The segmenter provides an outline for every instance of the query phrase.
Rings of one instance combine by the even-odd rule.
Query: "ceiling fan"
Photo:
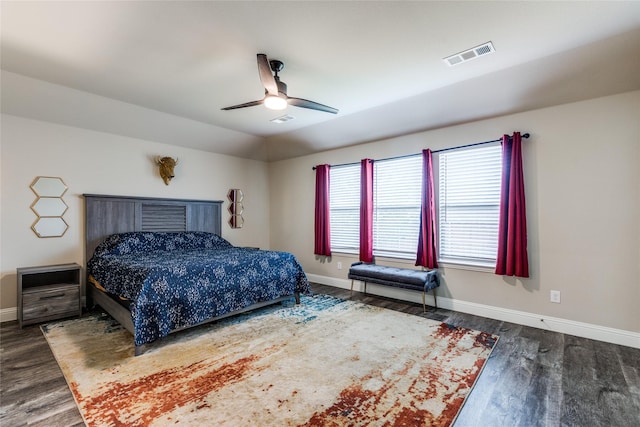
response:
[[[266,54],[257,54],[258,69],[261,82],[265,89],[265,97],[261,100],[253,101],[228,107],[222,108],[222,110],[230,110],[255,106],[263,104],[269,109],[278,110],[285,109],[288,105],[336,114],[340,110],[316,102],[300,98],[290,97],[287,94],[287,85],[279,79],[278,73],[284,68],[284,63],[278,60],[268,60]]]

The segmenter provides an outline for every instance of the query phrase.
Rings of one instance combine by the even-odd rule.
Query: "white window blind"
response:
[[[403,158],[374,162],[374,255],[414,259],[416,255],[420,221],[422,166],[422,157],[418,155]]]
[[[358,253],[359,251],[359,218],[360,196],[360,164],[332,167],[330,171],[330,221],[331,247],[332,251]]]
[[[439,259],[444,262],[457,262],[491,266],[495,264],[497,253],[499,212],[501,177],[501,146],[497,144],[478,148],[439,153],[438,157],[439,169]]]

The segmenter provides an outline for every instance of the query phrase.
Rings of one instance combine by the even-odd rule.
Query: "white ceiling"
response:
[[[640,89],[640,1],[616,2],[527,2],[333,1],[225,2],[157,1],[1,2],[2,112],[74,126],[260,160],[276,160],[479,119],[632,90]],[[309,99],[340,109],[337,115],[292,107],[280,113],[261,106],[223,112],[220,108],[263,98],[256,62],[257,52],[286,63],[279,77],[288,84],[289,95]],[[492,40],[497,52],[454,67],[446,66],[442,58]],[[268,120],[286,113],[295,116],[295,120],[276,125]]]

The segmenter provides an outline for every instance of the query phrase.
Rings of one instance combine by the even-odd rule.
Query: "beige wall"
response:
[[[223,236],[236,245],[269,247],[269,209],[268,168],[266,163],[129,138],[6,115],[2,115],[1,144],[0,245],[0,270],[1,276],[0,309],[16,307],[16,267],[75,262],[84,265],[84,222],[83,193],[219,200],[223,200]],[[36,197],[29,187],[35,176],[60,176],[69,188],[64,198],[69,208],[63,217],[70,227],[62,238],[38,238],[30,228],[36,218],[30,207]],[[226,195],[229,188],[240,188],[244,191],[245,228],[233,230],[225,223],[228,219]],[[175,177],[169,186],[165,186],[153,161],[155,155],[167,155],[180,158]]]
[[[16,267],[69,262],[84,264],[82,193],[206,199],[225,199],[228,188],[242,188],[245,194],[245,228],[236,231],[223,224],[223,235],[234,244],[265,247],[294,252],[309,275],[346,283],[347,267],[356,258],[336,255],[326,263],[313,255],[314,165],[322,163],[345,163],[366,157],[381,158],[418,152],[425,147],[435,149],[492,139],[519,129],[533,134],[524,144],[531,279],[505,278],[484,272],[442,267],[443,284],[438,295],[460,301],[640,333],[640,315],[637,309],[640,294],[640,95],[638,91],[629,93],[424,132],[269,164],[10,116],[3,114],[0,144],[1,187],[0,200],[0,310],[16,307]],[[70,188],[64,198],[70,208],[64,217],[71,227],[63,238],[38,239],[30,228],[36,217],[29,208],[35,198],[28,186],[37,175],[61,176]],[[176,178],[167,188],[161,180],[151,159],[158,154],[180,157]],[[562,304],[549,303],[549,290],[562,291]],[[338,261],[344,264],[342,270],[336,269]],[[399,265],[412,266],[412,261]]]
[[[297,256],[308,274],[321,276],[329,283],[333,280],[345,283],[349,264],[357,259],[336,254],[326,262],[313,256],[314,165],[325,163],[335,164],[358,161],[363,157],[382,158],[419,152],[424,148],[436,149],[494,139],[517,130],[531,133],[532,137],[524,142],[524,161],[527,201],[529,251],[531,279],[506,278],[485,272],[446,267],[441,269],[443,284],[437,294],[454,300],[630,331],[640,332],[640,155],[640,91],[449,127],[273,163],[269,165],[271,193],[271,245],[273,249],[290,251]],[[562,294],[561,304],[549,303],[549,290],[559,290]],[[338,261],[344,265],[340,271],[337,267]],[[390,265],[389,260],[378,260]]]

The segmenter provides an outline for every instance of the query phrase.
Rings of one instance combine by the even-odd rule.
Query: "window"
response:
[[[436,160],[438,179],[436,186],[439,225],[438,261],[481,266],[495,266],[497,251],[502,164],[500,144],[490,145],[462,150],[455,150],[438,153]],[[395,159],[376,161],[374,167],[374,255],[415,260],[420,221],[422,175],[422,157],[417,155]],[[359,248],[360,164],[332,167],[330,177],[330,206],[331,246],[334,251],[358,254]]]
[[[412,156],[406,158],[387,160],[374,163],[374,254],[380,256],[392,256],[413,259],[416,252],[420,217],[422,165],[420,156]],[[360,164],[332,168],[330,176],[330,210],[331,242],[332,250],[340,252],[359,253]]]
[[[360,164],[332,167],[330,171],[330,221],[331,245],[332,251],[355,253],[359,253],[359,218],[360,196]]]
[[[497,253],[499,212],[501,183],[501,146],[497,144],[478,148],[439,153],[438,157],[439,179],[439,197],[438,201],[439,211],[439,261],[494,266]]]
[[[386,256],[415,259],[417,248],[420,223],[422,164],[421,156],[412,156],[403,158],[374,162],[374,254],[380,256]]]

